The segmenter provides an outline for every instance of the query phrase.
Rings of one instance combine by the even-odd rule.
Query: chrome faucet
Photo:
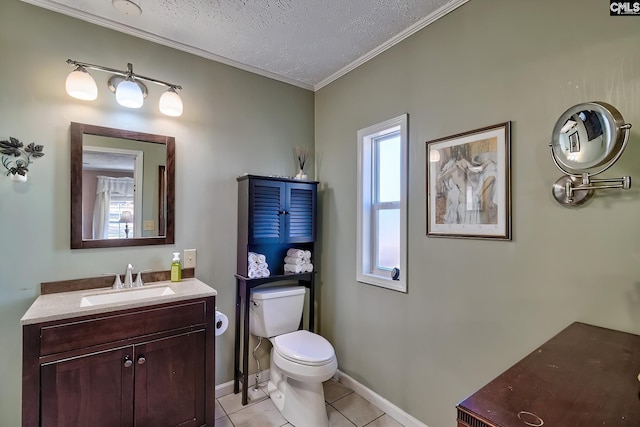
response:
[[[133,284],[133,287],[140,287],[144,286],[144,283],[142,277],[142,273],[148,272],[152,270],[150,269],[146,269],[148,270],[142,270],[138,272],[135,280]]]
[[[132,274],[133,266],[130,264],[128,264],[127,268],[123,287],[126,288],[132,288],[133,286],[133,281]]]
[[[119,274],[115,273],[110,274],[106,273],[102,273],[105,275],[115,275],[115,277],[114,281],[112,285],[112,289],[116,290],[118,289],[122,289],[123,287],[123,285]]]

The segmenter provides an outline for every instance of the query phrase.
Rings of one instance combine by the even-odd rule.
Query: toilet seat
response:
[[[320,366],[329,363],[335,359],[335,352],[331,344],[323,337],[303,329],[293,332],[277,336],[272,341],[274,350],[283,358],[292,362],[310,366]]]

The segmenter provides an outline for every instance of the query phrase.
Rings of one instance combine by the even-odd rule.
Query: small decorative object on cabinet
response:
[[[201,427],[214,425],[215,411],[215,369],[214,365],[215,339],[214,331],[215,291],[195,279],[188,279],[175,289],[175,295],[161,299],[157,297],[135,308],[117,309],[104,306],[81,307],[79,303],[85,291],[63,292],[52,295],[41,295],[23,318],[23,388],[22,427],[57,427],[80,426],[104,427],[123,426],[184,426]],[[63,310],[77,310],[74,314]]]
[[[640,425],[640,407],[638,400],[640,361],[640,336],[580,323],[573,323],[457,406],[457,427],[530,426],[601,426],[634,427]]]
[[[268,283],[285,282],[289,284],[293,281],[309,288],[309,330],[314,331],[314,272],[288,273],[284,272],[284,260],[289,249],[294,248],[311,252],[309,263],[313,263],[314,245],[316,238],[316,210],[318,181],[302,181],[286,178],[245,175],[238,178],[238,223],[236,293],[235,338],[234,393],[238,393],[242,382],[242,403],[247,405],[248,374],[249,312],[249,293],[254,287]],[[249,278],[249,266],[248,259],[250,253],[263,254],[271,272],[269,277]],[[242,342],[242,354],[239,353]]]
[[[294,178],[300,180],[304,180],[308,179],[308,175],[304,172],[304,167],[307,161],[310,156],[309,148],[304,146],[295,146],[295,152],[299,168],[299,172]]]

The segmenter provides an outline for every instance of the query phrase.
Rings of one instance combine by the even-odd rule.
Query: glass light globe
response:
[[[172,116],[174,117],[181,116],[183,112],[183,105],[182,101],[180,97],[176,92],[174,88],[169,88],[161,97],[159,101],[159,108],[162,113],[168,116]]]
[[[82,67],[78,66],[74,71],[69,74],[66,80],[66,90],[69,95],[77,99],[86,100],[95,100],[97,97],[98,91],[96,83],[90,74]]]
[[[143,94],[141,88],[132,80],[124,80],[118,84],[115,93],[117,102],[121,105],[125,107],[132,108],[138,108],[142,107],[143,103]]]

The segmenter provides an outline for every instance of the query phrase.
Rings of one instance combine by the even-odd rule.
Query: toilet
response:
[[[328,427],[328,420],[322,383],[332,377],[338,368],[333,346],[324,338],[306,330],[298,330],[302,316],[305,293],[305,286],[279,286],[268,288],[252,289],[249,322],[250,332],[255,336],[268,338],[272,342],[270,379],[268,386],[268,393],[272,401],[287,421],[297,427]]]

